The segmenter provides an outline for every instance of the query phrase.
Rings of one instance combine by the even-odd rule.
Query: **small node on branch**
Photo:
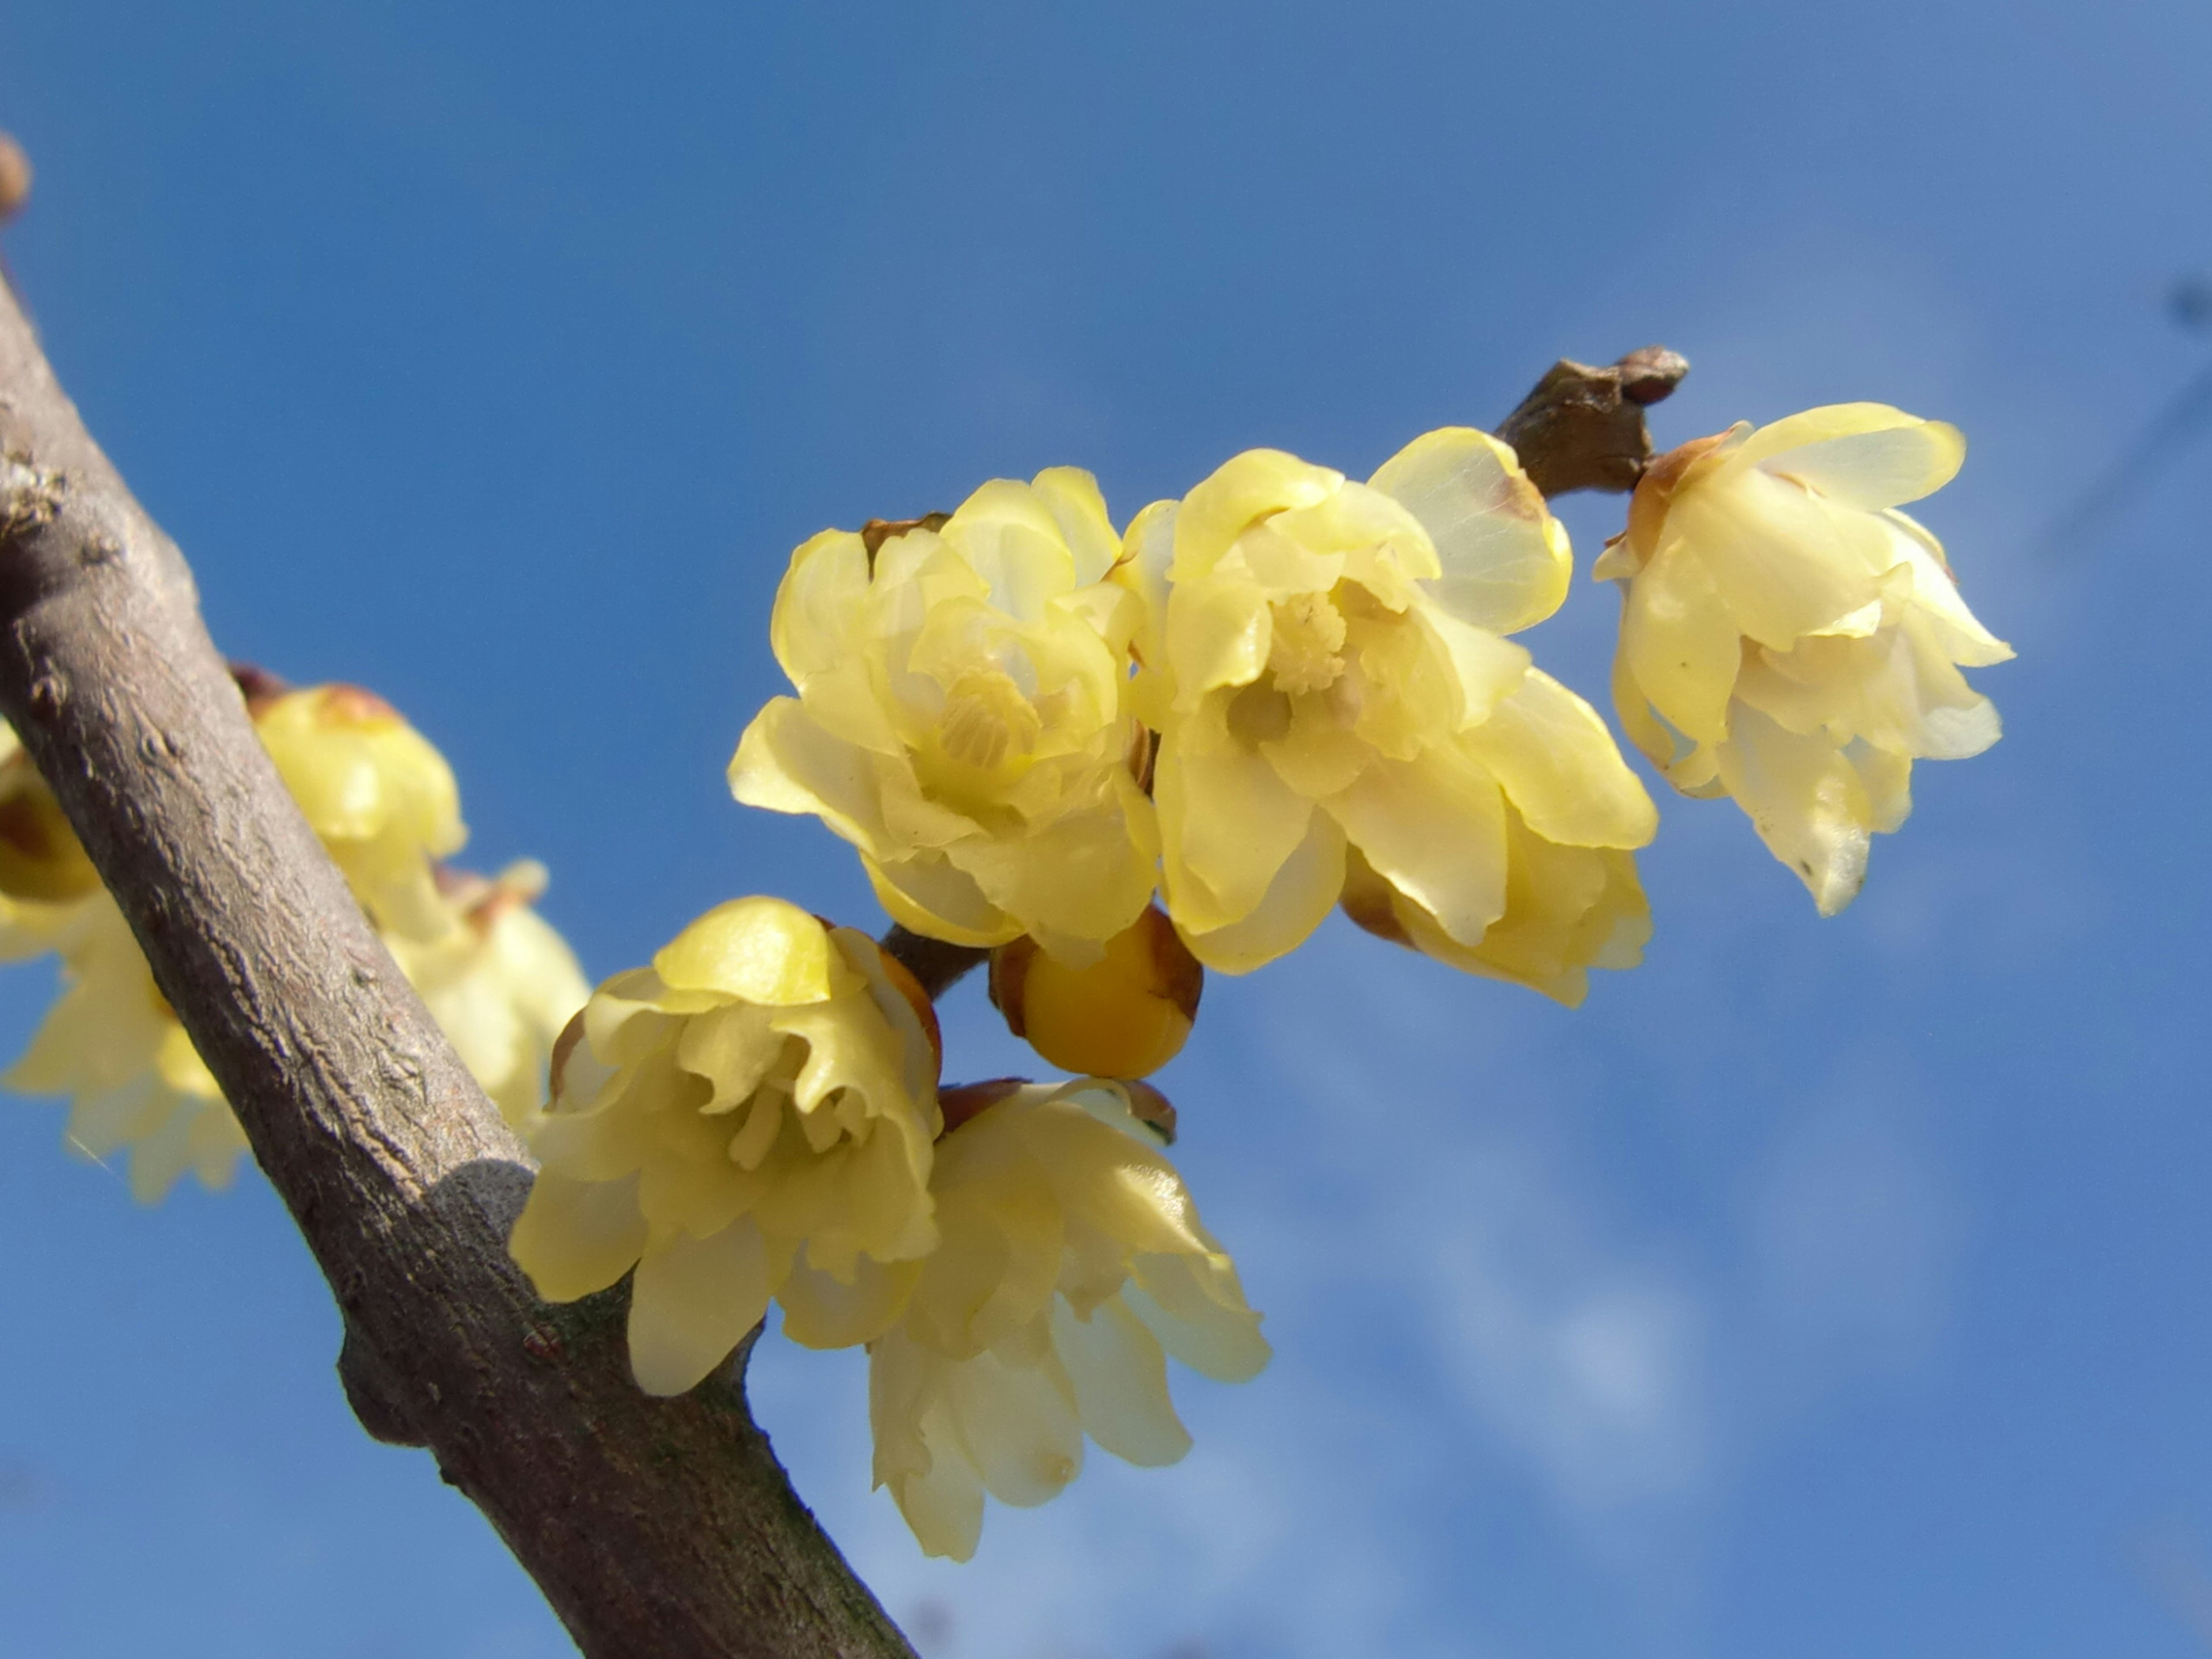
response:
[[[27,202],[34,176],[30,161],[19,143],[6,132],[0,132],[0,224],[14,217]]]
[[[896,923],[878,941],[883,950],[909,972],[932,1001],[941,996],[952,984],[989,958],[988,949],[957,945],[916,933]]]
[[[1650,346],[1629,354],[1613,365],[1596,368],[1562,358],[1498,428],[1498,435],[1513,447],[1531,479],[1547,498],[1584,488],[1624,493],[1634,488],[1653,452],[1642,411],[1668,396],[1690,368],[1686,359],[1662,346]]]

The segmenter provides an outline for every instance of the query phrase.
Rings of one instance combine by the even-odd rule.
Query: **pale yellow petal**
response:
[[[1679,541],[1662,549],[1629,588],[1621,628],[1620,653],[1640,695],[1680,732],[1697,742],[1717,742],[1727,736],[1727,707],[1741,659],[1741,635],[1723,600],[1712,572],[1697,548]]]
[[[918,1262],[883,1263],[862,1258],[851,1281],[842,1283],[828,1273],[803,1263],[796,1263],[776,1293],[783,1311],[782,1331],[788,1339],[811,1348],[829,1349],[854,1346],[875,1340],[900,1316],[921,1267]]]
[[[1571,554],[1565,528],[1552,515],[1508,445],[1473,428],[1447,428],[1423,434],[1383,464],[1369,483],[1404,504],[1425,527],[1440,558],[1441,575],[1428,589],[1438,605],[1462,621],[1498,634],[1515,632],[1551,616],[1563,601],[1571,576]]]
[[[1194,956],[1209,969],[1233,974],[1249,973],[1288,953],[1310,936],[1336,902],[1343,880],[1346,845],[1343,832],[1326,811],[1311,813],[1304,839],[1282,862],[1259,902],[1242,919],[1205,932],[1195,931],[1177,918],[1180,933]]]
[[[1697,562],[1708,571],[1738,631],[1776,649],[1788,649],[1799,637],[1829,628],[1878,599],[1888,541],[1877,519],[1812,495],[1799,484],[1758,469],[1731,467],[1677,492],[1667,517],[1666,542],[1635,586],[1640,591],[1669,556],[1669,544],[1678,538],[1695,550]],[[1673,719],[1663,697],[1652,698]]]
[[[1926,421],[1881,404],[1846,404],[1814,409],[1759,428],[1730,456],[1730,468],[1753,467],[1802,481],[1833,500],[1865,510],[1889,507],[1921,498],[1940,489],[1955,476],[1965,457],[1965,439],[1956,428],[1944,422]]]
[[[1073,1388],[1083,1429],[1102,1448],[1139,1467],[1163,1467],[1177,1462],[1190,1449],[1191,1438],[1175,1412],[1169,1394],[1164,1353],[1158,1340],[1116,1295],[1103,1302],[1086,1320],[1077,1316],[1064,1300],[1055,1303],[1052,1316],[1053,1342]]]
[[[1848,906],[1863,883],[1873,810],[1859,774],[1824,736],[1792,734],[1757,710],[1738,705],[1731,741],[1719,750],[1721,775],[1772,854],[1801,878],[1823,915],[1834,915]]]
[[[653,958],[653,966],[664,982],[675,989],[711,991],[757,1005],[781,1006],[823,1001],[855,988],[854,977],[830,942],[823,923],[799,907],[774,897],[756,896],[725,902],[691,922]]]
[[[1309,464],[1281,451],[1255,448],[1234,457],[1188,494],[1176,519],[1171,574],[1178,583],[1206,574],[1247,527],[1276,512],[1315,505],[1334,493],[1344,483],[1341,473]]]
[[[1036,1506],[1057,1495],[1079,1472],[1083,1458],[1083,1436],[1071,1389],[1054,1366],[1018,1366],[1002,1363],[994,1353],[987,1352],[952,1366],[947,1376],[947,1395],[988,1493],[1002,1502],[1022,1507]]]
[[[1193,719],[1164,736],[1156,764],[1154,783],[1170,915],[1187,928],[1208,931],[1243,920],[1258,906],[1285,860],[1304,839],[1313,805],[1285,783],[1265,757],[1248,749],[1220,722],[1223,705],[1218,697]]]
[[[549,1171],[539,1172],[510,1238],[509,1251],[542,1299],[556,1304],[573,1301],[612,1285],[637,1262],[647,1244],[647,1226],[638,1205],[636,1179],[606,1182],[578,1181]]]
[[[1073,556],[1074,584],[1079,587],[1100,581],[1119,558],[1122,549],[1094,474],[1082,469],[1064,465],[1044,470],[1034,478],[1031,489],[1051,513]]]
[[[1048,599],[1070,592],[1078,583],[1076,562],[1048,502],[1030,486],[1010,480],[991,480],[973,493],[939,532],[988,586],[991,605],[1023,622],[1039,618]]]
[[[973,877],[939,854],[880,865],[864,854],[863,866],[878,901],[895,921],[914,932],[951,943],[986,948],[1021,936],[1022,922],[992,904]]]
[[[1202,1375],[1224,1383],[1248,1381],[1263,1370],[1272,1358],[1272,1348],[1260,1332],[1261,1316],[1248,1307],[1235,1268],[1225,1255],[1154,1255],[1138,1257],[1133,1264],[1134,1282],[1122,1295],[1131,1310],[1155,1334],[1169,1354]]]
[[[1414,762],[1380,761],[1347,790],[1323,805],[1377,873],[1422,906],[1455,940],[1472,945],[1504,911],[1506,882],[1504,802],[1498,785],[1483,769],[1440,750]]]
[[[645,1254],[634,1275],[627,1334],[633,1372],[645,1393],[665,1396],[686,1393],[722,1364],[750,1330],[763,1318],[774,1286],[769,1255],[758,1231],[748,1222],[740,1222],[704,1239],[683,1236]]]
[[[1648,843],[1656,832],[1658,817],[1647,793],[1623,761],[1610,732],[1589,703],[1548,676],[1532,667],[1514,691],[1497,705],[1487,720],[1462,734],[1461,744],[1487,767],[1535,833],[1554,842],[1585,847],[1637,848]]]
[[[853,634],[866,598],[870,578],[869,560],[862,538],[852,532],[831,530],[816,535],[796,549],[776,594],[769,634],[775,656],[794,685],[804,688],[813,677],[832,671],[848,655]]]

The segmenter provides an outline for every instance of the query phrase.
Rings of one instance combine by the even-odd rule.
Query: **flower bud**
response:
[[[1085,968],[1069,967],[1024,937],[993,952],[988,993],[1011,1029],[1053,1065],[1073,1073],[1123,1079],[1141,1078],[1162,1067],[1180,1053],[1194,1021],[1203,986],[1203,969],[1158,907],[1150,907],[1127,929],[1107,942],[1101,959]]]
[[[8,899],[51,904],[69,902],[99,890],[100,878],[51,790],[11,732],[6,734],[4,755],[0,755],[0,893]]]

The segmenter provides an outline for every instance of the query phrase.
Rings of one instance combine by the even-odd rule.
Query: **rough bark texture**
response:
[[[340,1370],[349,1402],[373,1436],[432,1451],[444,1477],[481,1506],[592,1659],[870,1659],[912,1652],[795,1497],[743,1399],[742,1361],[683,1400],[645,1397],[628,1375],[620,1290],[562,1309],[541,1305],[507,1258],[504,1242],[530,1180],[527,1160],[383,949],[277,778],[201,621],[188,568],[86,434],[12,294],[0,283],[0,705],[55,790],[334,1291],[348,1329]],[[1630,489],[1650,452],[1640,406],[1666,394],[1687,365],[1656,348],[1601,370],[1561,362],[1502,428],[1547,495],[1577,488]],[[985,956],[894,929],[888,942],[935,995]],[[0,138],[0,196],[20,199],[28,169]]]
[[[677,1401],[643,1396],[628,1376],[619,1291],[562,1310],[542,1306],[507,1259],[504,1242],[530,1180],[526,1159],[379,942],[282,785],[202,624],[188,568],[84,431],[13,296],[0,289],[0,701],[134,927],[158,980],[243,1122],[257,1159],[296,1219],[344,1314],[348,1333],[340,1370],[355,1410],[379,1439],[429,1448],[443,1475],[482,1507],[591,1659],[874,1659],[912,1651],[797,1499],[747,1408],[735,1370]]]
[[[1593,367],[1562,358],[1498,428],[1498,435],[1514,447],[1531,479],[1547,497],[1585,489],[1619,492],[1633,489],[1652,453],[1643,410],[1667,397],[1689,370],[1687,361],[1666,348],[1655,346],[1632,352],[1609,367]]]

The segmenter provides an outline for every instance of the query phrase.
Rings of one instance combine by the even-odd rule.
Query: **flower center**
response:
[[[962,672],[949,689],[939,725],[939,737],[945,753],[954,761],[981,769],[994,769],[1012,757],[1025,757],[1033,751],[1042,730],[1041,717],[1012,678],[999,668],[973,668]]]
[[[1347,635],[1345,619],[1326,594],[1307,592],[1270,604],[1272,630],[1267,665],[1278,690],[1292,694],[1327,690],[1343,673],[1346,665],[1341,652]]]

